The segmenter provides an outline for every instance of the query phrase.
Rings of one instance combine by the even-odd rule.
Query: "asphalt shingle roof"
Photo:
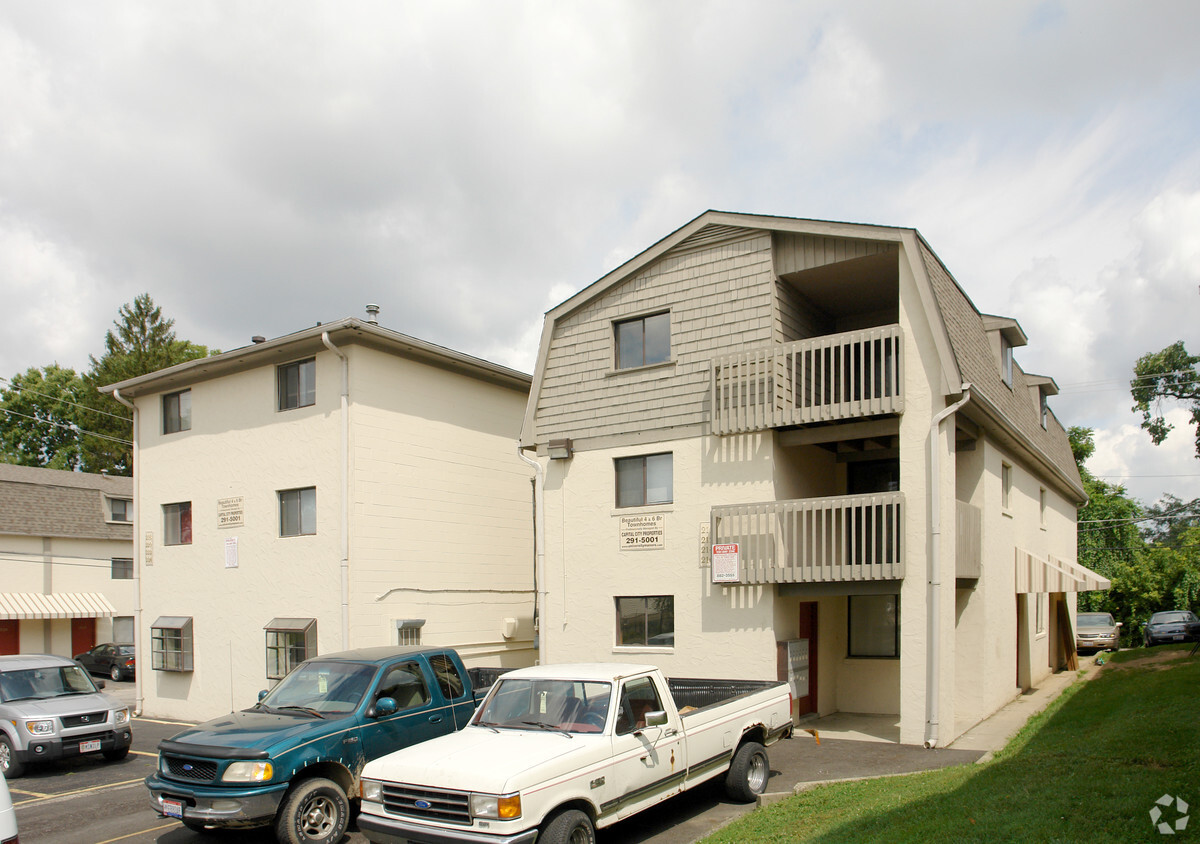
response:
[[[31,536],[126,540],[132,540],[132,525],[127,523],[108,523],[105,496],[133,500],[132,478],[0,464],[0,534]]]

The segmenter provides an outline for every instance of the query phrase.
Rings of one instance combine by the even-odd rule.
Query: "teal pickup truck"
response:
[[[159,744],[158,771],[145,779],[154,809],[194,830],[273,825],[280,844],[332,844],[342,838],[350,818],[350,796],[357,795],[359,777],[366,762],[401,748],[455,731],[465,725],[475,710],[480,671],[469,672],[452,649],[380,647],[331,654],[304,661],[253,706],[184,730]]]

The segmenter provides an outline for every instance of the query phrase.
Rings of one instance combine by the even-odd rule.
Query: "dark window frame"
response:
[[[191,430],[192,425],[191,402],[191,388],[166,394],[162,398],[162,428],[165,435]]]
[[[883,594],[881,595],[849,595],[847,599],[847,644],[846,648],[847,658],[854,659],[900,659],[901,615],[899,594]],[[874,653],[856,652],[855,631],[855,614],[854,605],[855,599],[881,599],[891,599],[894,616],[894,626],[892,648],[892,653]]]
[[[266,678],[276,680],[281,679],[303,661],[317,655],[317,620],[313,618],[276,618],[264,627],[266,655]]]
[[[670,310],[666,310],[613,322],[614,364],[616,369],[623,370],[671,362],[671,351]]]
[[[194,670],[194,640],[192,624],[193,617],[160,617],[151,627],[151,669],[174,672],[189,672]]]
[[[311,486],[279,490],[277,494],[279,513],[279,534],[281,538],[316,535],[317,531],[316,496],[316,486]],[[311,492],[311,523],[306,531],[305,516],[306,512],[304,494]],[[289,518],[295,518],[294,530],[289,531]],[[291,495],[295,495],[294,513],[291,502]]]
[[[111,566],[110,571],[110,579],[115,580],[131,580],[134,578],[133,569],[133,558],[114,557],[110,559]]]
[[[291,410],[315,405],[315,356],[277,366],[277,411]]]
[[[615,507],[620,508],[641,507],[673,504],[673,452],[655,452],[657,453],[614,458],[614,478],[615,488],[614,493]],[[670,481],[668,486],[666,498],[661,500],[650,500],[650,489],[649,480],[650,474],[648,460],[663,457],[669,458]],[[636,477],[639,465],[641,477],[639,496],[636,500],[628,500],[623,495],[622,478],[624,477],[623,470]]]
[[[164,546],[192,545],[193,537],[192,501],[162,504],[164,524],[163,542]],[[178,514],[178,525],[173,532],[171,521],[173,512]],[[174,534],[176,541],[170,541]]]
[[[614,597],[615,625],[615,643],[617,647],[638,647],[643,648],[666,647],[674,647],[674,638],[676,630],[674,615],[674,595],[628,595]],[[635,622],[638,612],[623,613],[622,602],[642,602],[641,614],[641,635],[626,637],[626,618]],[[657,623],[652,625],[652,617],[656,611],[651,609],[651,601],[667,602],[657,608]],[[670,634],[670,642],[654,643],[651,639],[664,636]],[[638,607],[631,605],[627,609],[636,611]],[[631,625],[628,632],[634,632]]]

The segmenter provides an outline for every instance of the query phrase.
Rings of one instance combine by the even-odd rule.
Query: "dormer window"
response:
[[[1040,412],[1040,421],[1042,429],[1046,429],[1048,424],[1048,415],[1049,411],[1048,406],[1048,395],[1044,392],[1040,392],[1039,396]]]
[[[668,361],[670,357],[670,312],[665,312],[614,323],[616,354],[616,369],[622,369],[645,366]]]
[[[1002,334],[1000,338],[1001,356],[1001,372],[1004,383],[1011,388],[1013,380],[1013,348],[1009,340]]]
[[[1000,372],[1004,385],[1013,388],[1014,370],[1013,348],[1027,345],[1028,339],[1016,320],[1006,317],[982,315],[983,327],[990,337],[993,353],[998,353]]]
[[[110,521],[115,522],[130,522],[132,511],[132,501],[128,499],[114,498],[108,499],[110,514]]]

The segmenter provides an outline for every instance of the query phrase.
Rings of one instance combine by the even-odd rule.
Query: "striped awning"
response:
[[[1015,592],[1023,593],[1079,592],[1108,589],[1112,586],[1109,580],[1077,563],[1051,556],[1047,559],[1043,559],[1019,547],[1016,551],[1015,582]]]
[[[116,615],[116,610],[103,594],[91,592],[42,594],[38,593],[0,593],[0,619],[61,619],[111,617]]]

